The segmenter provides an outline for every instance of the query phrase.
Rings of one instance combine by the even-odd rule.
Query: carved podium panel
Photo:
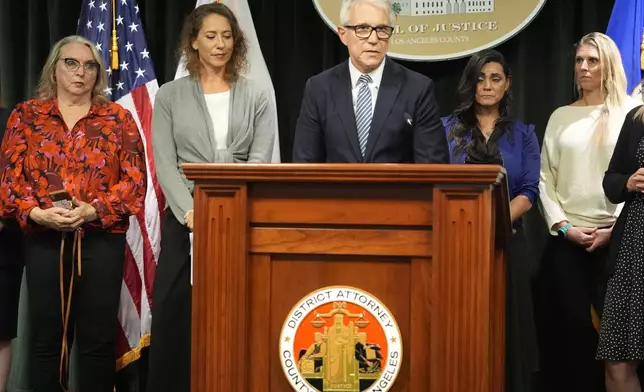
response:
[[[192,350],[192,392],[232,392],[345,391],[374,390],[431,392],[498,392],[503,390],[505,333],[505,268],[504,247],[511,233],[505,171],[499,166],[473,165],[293,164],[184,164],[185,174],[195,182],[195,206]],[[288,327],[300,324],[299,335],[288,334]]]

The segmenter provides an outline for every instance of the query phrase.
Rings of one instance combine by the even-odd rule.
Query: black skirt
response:
[[[3,229],[0,232],[0,341],[11,340],[17,336],[17,324],[19,299],[24,261],[23,256],[23,235],[17,223],[13,220],[2,220]]]
[[[532,293],[532,281],[536,263],[534,252],[530,252],[523,228],[518,225],[508,247],[506,305],[507,303],[506,320],[506,392],[530,392],[532,388],[533,378],[538,370],[539,362],[537,340]]]

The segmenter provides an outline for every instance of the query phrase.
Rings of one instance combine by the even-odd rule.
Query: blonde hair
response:
[[[63,38],[56,43],[52,48],[42,70],[40,80],[37,89],[37,95],[39,99],[46,100],[56,98],[57,94],[57,85],[55,76],[56,72],[56,67],[61,55],[62,49],[65,45],[72,43],[78,43],[87,46],[90,50],[94,59],[99,65],[94,86],[92,90],[92,102],[102,104],[109,101],[104,92],[107,84],[105,66],[99,53],[95,46],[88,40],[82,36],[72,35]]]
[[[623,110],[622,105],[627,97],[626,93],[627,81],[620,52],[614,41],[606,35],[598,32],[594,32],[586,35],[578,42],[578,46],[587,45],[594,47],[598,51],[601,73],[601,87],[604,98],[604,104],[597,120],[593,140],[598,144],[604,144],[609,132],[611,112]],[[577,84],[577,89],[581,97],[583,97],[583,91]]]
[[[638,120],[644,123],[644,105],[641,105],[634,115],[634,119],[637,120]]]

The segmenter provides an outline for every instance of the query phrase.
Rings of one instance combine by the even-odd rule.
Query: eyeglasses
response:
[[[390,26],[382,25],[374,27],[364,24],[359,25],[346,25],[343,27],[354,30],[355,34],[359,38],[365,39],[370,37],[374,29],[378,38],[382,39],[386,39],[390,38],[393,33],[394,28]]]
[[[80,68],[81,64],[78,60],[71,58],[64,58],[60,60],[63,61],[67,69],[71,72],[75,72]],[[98,63],[94,61],[91,61],[86,63],[82,64],[85,70],[86,72],[91,73],[96,73],[100,67]]]

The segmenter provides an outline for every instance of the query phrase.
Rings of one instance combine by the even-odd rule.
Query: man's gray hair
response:
[[[389,16],[389,25],[393,26],[395,23],[396,16],[393,10],[392,0],[343,0],[342,3],[340,13],[340,23],[343,27],[348,24],[350,18],[350,14],[353,6],[359,3],[368,3],[380,8],[381,8],[387,12]]]

